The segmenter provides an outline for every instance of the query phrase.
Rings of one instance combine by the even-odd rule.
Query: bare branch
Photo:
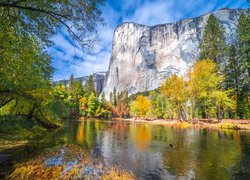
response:
[[[40,12],[51,15],[51,14],[65,18],[69,17],[71,15],[64,15],[56,12],[50,11],[45,10],[41,9],[28,6],[22,6],[17,4],[21,2],[19,1],[18,1],[14,3],[0,3],[0,6],[4,7],[15,8],[28,10],[36,12]]]

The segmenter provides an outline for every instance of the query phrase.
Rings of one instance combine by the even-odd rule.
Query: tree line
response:
[[[97,25],[103,24],[99,8],[102,3],[102,0],[52,1],[28,0],[2,0],[0,3],[0,120],[1,126],[0,131],[4,130],[4,123],[20,118],[27,120],[29,125],[35,123],[48,128],[59,127],[59,120],[64,112],[56,113],[53,111],[56,107],[56,96],[60,96],[62,89],[53,88],[52,82],[53,68],[51,64],[51,58],[46,49],[53,44],[51,37],[56,34],[59,28],[67,31],[71,37],[85,52],[91,49],[92,45],[96,42],[95,34]],[[71,99],[68,103],[70,107],[74,106]]]
[[[240,15],[236,32],[236,40],[227,44],[225,40],[226,33],[224,28],[214,15],[210,15],[204,30],[200,46],[199,58],[188,73],[185,78],[173,75],[166,79],[159,90],[152,91],[146,96],[139,95],[136,100],[131,103],[130,107],[130,111],[133,116],[137,116],[145,118],[174,118],[186,120],[196,118],[215,118],[219,119],[226,118],[239,118],[241,119],[250,117],[250,97],[249,93],[250,59],[249,53],[250,47],[250,18],[249,13]]]

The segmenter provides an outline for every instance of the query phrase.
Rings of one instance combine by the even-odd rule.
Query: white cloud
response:
[[[51,39],[56,43],[53,47],[49,48],[48,51],[53,57],[53,66],[56,68],[53,80],[68,79],[71,73],[74,73],[75,77],[84,76],[100,71],[107,71],[111,54],[113,33],[116,27],[119,23],[128,21],[148,25],[153,25],[178,21],[183,18],[189,18],[196,17],[210,11],[224,7],[233,7],[233,8],[245,6],[246,2],[238,0],[238,1],[229,0],[221,1],[195,0],[187,0],[189,1],[177,0],[122,0],[118,1],[108,1],[102,9],[103,17],[106,22],[106,26],[98,26],[99,36],[101,40],[96,47],[92,56],[84,54],[78,44],[71,41],[65,28],[60,29],[60,32]]]

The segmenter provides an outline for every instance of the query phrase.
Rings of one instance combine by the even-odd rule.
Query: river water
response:
[[[55,131],[47,132],[42,139],[38,140],[34,143],[21,147],[4,151],[4,153],[12,154],[16,161],[23,161],[40,153],[46,148],[62,144],[75,144],[83,147],[96,156],[103,158],[111,164],[130,171],[134,173],[138,179],[177,179],[175,178],[191,179],[250,179],[250,131],[224,130],[216,130],[194,129],[193,128],[183,129],[166,126],[132,122],[128,122],[91,120],[85,120],[83,121],[75,121],[69,122],[62,128]]]

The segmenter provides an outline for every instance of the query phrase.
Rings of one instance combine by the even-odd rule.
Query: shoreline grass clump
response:
[[[39,178],[44,179],[106,179],[135,179],[133,174],[124,170],[121,170],[116,167],[109,164],[102,158],[93,158],[89,152],[82,148],[78,146],[72,145],[66,145],[64,146],[58,147],[50,149],[39,156],[28,161],[24,163],[18,164],[15,166],[15,170],[6,178],[11,179],[35,179]]]

